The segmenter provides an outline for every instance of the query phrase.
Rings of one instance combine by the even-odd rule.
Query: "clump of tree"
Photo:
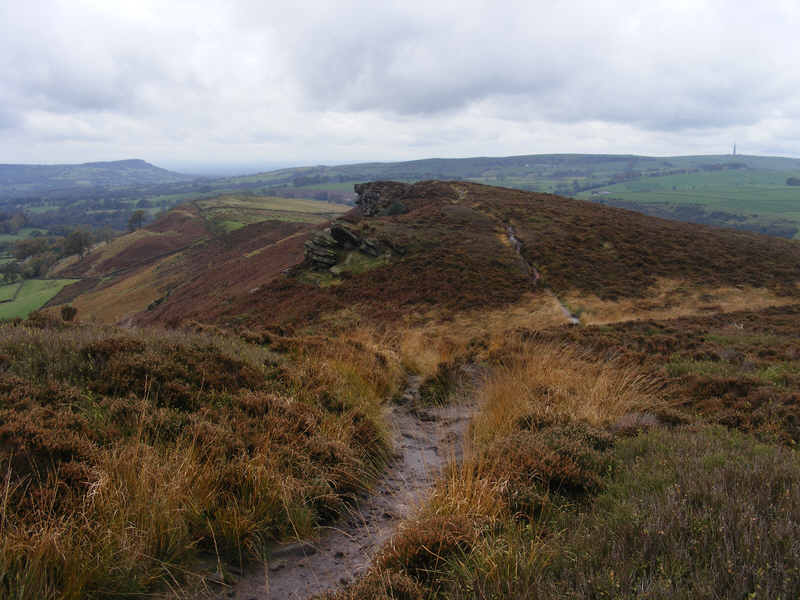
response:
[[[38,236],[17,241],[14,247],[13,256],[19,262],[14,263],[17,267],[17,273],[21,278],[40,277],[46,274],[50,267],[57,262],[64,252],[64,238],[60,236]]]
[[[128,222],[128,229],[132,232],[139,228],[141,228],[144,220],[145,214],[144,210],[135,210],[131,215]]]
[[[796,177],[790,177],[786,180],[786,184],[789,186],[800,186],[800,178]]]
[[[15,234],[27,224],[27,219],[23,212],[12,213],[14,214],[0,212],[0,234]]]
[[[22,275],[20,265],[15,260],[4,264],[0,265],[0,276],[5,284],[16,282]]]
[[[114,236],[114,232],[109,228],[104,228],[94,232],[83,228],[78,228],[70,231],[61,231],[62,235],[40,235],[18,240],[11,249],[11,255],[15,260],[8,262],[0,267],[0,278],[7,283],[22,279],[37,277],[44,277],[52,266],[61,259],[70,256],[84,257],[89,251],[94,243],[100,241],[109,242]]]
[[[91,247],[92,241],[92,235],[88,231],[80,229],[74,229],[65,239],[63,249],[63,256],[79,255],[82,258]]]

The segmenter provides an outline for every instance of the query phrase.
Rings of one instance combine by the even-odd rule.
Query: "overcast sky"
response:
[[[530,0],[526,2],[420,0],[385,1],[177,0],[0,0],[0,162],[77,162],[137,157],[168,167],[202,164],[308,164],[435,157],[488,156],[560,152],[667,154],[726,153],[735,140],[741,153],[800,156],[800,4],[795,0],[635,0]]]

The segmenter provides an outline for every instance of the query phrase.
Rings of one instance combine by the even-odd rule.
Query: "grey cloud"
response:
[[[172,66],[176,59],[176,48],[162,32],[135,25],[102,13],[76,10],[68,3],[38,1],[31,4],[9,3],[0,28],[3,51],[0,55],[0,76],[28,109],[39,109],[65,114],[86,111],[110,111],[133,112],[150,108],[146,94],[147,88],[175,84],[187,85],[187,77],[178,78]]]
[[[596,119],[635,124],[657,130],[752,123],[760,118],[766,106],[781,104],[781,92],[796,90],[800,82],[794,69],[782,69],[780,64],[794,49],[797,18],[761,7],[713,2],[695,5],[698,15],[667,8],[675,3],[614,2],[615,12],[605,3],[584,4],[579,10],[542,9],[539,20],[536,12],[466,1],[449,13],[428,19],[424,12],[375,9],[344,27],[336,27],[337,14],[329,14],[302,27],[298,52],[294,54],[296,72],[313,106],[331,106],[344,110],[376,110],[408,115],[429,115],[460,109],[484,100],[511,98],[521,100],[529,116],[571,122]],[[472,11],[477,12],[481,27],[458,29],[459,17]],[[505,114],[513,119],[519,111],[501,101],[496,106],[512,109]],[[752,27],[763,16],[767,31]]]
[[[0,135],[0,160],[13,161],[24,145],[57,154],[87,153],[86,159],[103,159],[108,152],[136,152],[152,159],[184,152],[186,158],[230,156],[284,161],[289,156],[315,161],[421,158],[425,155],[502,154],[561,151],[639,152],[679,147],[702,148],[740,132],[762,147],[800,148],[787,132],[800,114],[800,74],[795,67],[800,10],[793,3],[651,0],[577,0],[573,2],[450,0],[264,2],[260,0],[149,0],[78,3],[67,0],[0,1],[0,128],[15,132],[14,143]]]
[[[6,130],[13,129],[17,128],[20,124],[21,120],[18,113],[10,111],[0,106],[0,130]]]

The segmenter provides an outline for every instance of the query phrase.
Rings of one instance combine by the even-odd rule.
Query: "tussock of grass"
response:
[[[336,517],[350,499],[371,482],[389,451],[380,401],[396,391],[402,371],[395,356],[379,349],[368,332],[354,331],[350,337],[274,339],[267,348],[211,333],[113,329],[39,321],[0,327],[0,469],[3,475],[0,498],[0,596],[19,598],[79,598],[108,594],[144,594],[156,587],[183,585],[192,575],[194,560],[207,554],[217,558],[223,567],[262,556],[267,545],[275,541],[313,535],[315,525]]]
[[[512,432],[522,420],[550,422],[582,421],[595,426],[604,426],[615,422],[627,413],[652,409],[657,402],[654,379],[643,376],[638,370],[610,361],[599,361],[591,354],[571,346],[554,342],[523,341],[505,350],[508,358],[495,369],[480,392],[484,408],[473,422],[473,434],[479,446],[486,441]]]

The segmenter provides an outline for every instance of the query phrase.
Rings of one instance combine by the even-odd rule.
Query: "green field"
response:
[[[25,239],[31,236],[32,232],[38,232],[46,235],[47,231],[46,230],[34,228],[22,228],[15,234],[0,234],[0,245],[10,242],[13,243],[22,239]]]
[[[27,317],[31,312],[40,308],[57,294],[66,286],[76,281],[71,279],[35,280],[25,280],[20,284],[14,284],[10,286],[1,286],[0,291],[0,300],[9,293],[5,288],[14,288],[21,286],[17,298],[12,302],[6,302],[0,303],[0,320]],[[9,297],[14,297],[12,292]]]
[[[786,185],[787,178],[799,176],[796,171],[774,171],[741,169],[640,178],[579,193],[577,197],[588,200],[609,202],[620,201],[642,205],[662,206],[666,211],[678,212],[683,207],[701,207],[710,214],[719,211],[741,217],[741,223],[765,223],[788,222],[800,227],[800,187]]]
[[[678,204],[703,204],[712,208],[743,214],[768,214],[800,216],[800,187],[786,185],[786,180],[790,173],[780,172],[742,170],[708,173],[697,173],[640,179],[601,188],[592,191],[608,191],[612,196],[639,202],[668,202]],[[579,197],[592,199],[591,192],[582,192]]]
[[[0,286],[0,302],[5,302],[10,300],[13,298],[21,284],[19,283],[14,283]]]

